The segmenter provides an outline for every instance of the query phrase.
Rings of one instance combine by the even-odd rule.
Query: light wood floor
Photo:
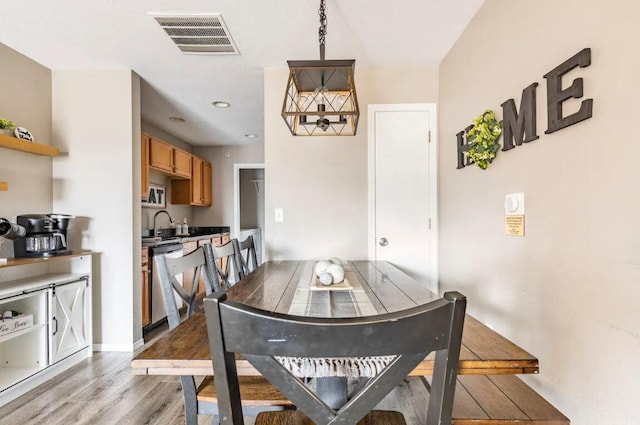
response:
[[[140,424],[169,425],[184,425],[183,402],[179,378],[159,376],[135,376],[130,374],[129,365],[133,355],[125,353],[94,353],[94,357],[84,361],[10,403],[0,408],[0,425],[25,425],[36,424],[59,425],[81,425],[136,425]],[[419,379],[411,378],[389,395],[378,407],[384,409],[401,411],[409,425],[426,423],[425,389]],[[212,416],[199,416],[199,425],[212,425]],[[248,417],[244,420],[247,425],[253,425],[253,418]]]

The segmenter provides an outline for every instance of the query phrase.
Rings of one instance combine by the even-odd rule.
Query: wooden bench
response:
[[[571,421],[535,391],[515,375],[459,375],[455,394],[452,425],[516,425],[520,424],[533,425],[569,425]],[[429,385],[427,379],[421,378],[429,390]]]

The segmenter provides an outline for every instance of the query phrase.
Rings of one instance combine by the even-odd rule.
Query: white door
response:
[[[51,306],[51,353],[52,363],[68,356],[88,346],[87,337],[87,315],[86,310],[88,301],[87,298],[87,280],[81,280],[69,284],[57,285],[52,289]]]
[[[404,105],[369,105],[369,258],[373,260],[387,260],[406,273],[437,291],[437,225],[436,168],[435,105],[430,104]]]

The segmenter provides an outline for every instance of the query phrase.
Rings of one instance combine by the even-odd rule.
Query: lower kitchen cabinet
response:
[[[20,266],[2,266],[0,277],[0,314],[9,311],[18,316],[12,319],[0,321],[0,405],[5,404],[92,354],[91,287],[90,281],[91,255],[77,255],[64,259],[55,259],[41,265],[38,259],[15,261]],[[21,267],[25,269],[27,275],[35,270],[46,270],[45,274],[19,279]]]
[[[39,289],[23,295],[11,296],[0,299],[0,313],[11,310],[22,313],[26,316],[31,316],[31,325],[20,330],[0,336],[0,388],[7,388],[19,382],[29,376],[47,367],[50,363],[48,344],[49,322],[47,306],[49,297],[49,289]],[[0,327],[6,331],[12,329],[16,322],[24,322],[19,318],[10,322],[2,321]]]
[[[87,304],[91,301],[87,299],[88,277],[73,282],[52,286],[50,293],[50,308],[51,318],[50,349],[51,363],[54,363],[88,346],[87,339],[87,325],[89,321],[87,315]]]

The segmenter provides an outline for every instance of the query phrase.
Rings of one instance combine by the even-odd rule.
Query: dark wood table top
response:
[[[262,309],[284,313],[323,317],[351,317],[397,311],[434,300],[438,296],[387,262],[353,261],[345,265],[345,277],[354,290],[340,291],[313,290],[313,261],[295,261],[273,262],[269,261],[231,288],[227,294],[233,300]],[[204,314],[195,314],[175,329],[166,334],[135,357],[131,363],[132,373],[143,375],[213,375]],[[538,359],[518,346],[466,314],[458,374],[507,374],[538,373]],[[430,375],[433,370],[433,357],[427,357],[410,375]],[[246,361],[237,359],[238,374],[249,375],[258,375],[257,371]]]

